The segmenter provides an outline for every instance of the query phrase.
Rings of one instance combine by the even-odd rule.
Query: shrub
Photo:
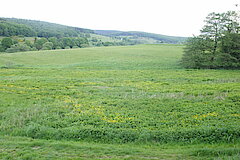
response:
[[[25,44],[14,44],[16,45],[12,45],[11,48],[9,48],[5,51],[9,53],[20,52],[29,51],[32,49],[30,47]]]
[[[47,42],[43,44],[42,50],[52,50],[53,46],[53,43],[51,42]]]
[[[71,48],[80,48],[78,46],[74,46]]]

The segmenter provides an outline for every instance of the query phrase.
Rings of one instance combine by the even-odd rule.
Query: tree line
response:
[[[98,47],[105,46],[119,46],[134,45],[139,43],[136,41],[130,40],[126,38],[120,41],[103,41],[94,37],[89,38],[83,37],[67,37],[59,38],[53,37],[47,38],[43,37],[43,38],[39,37],[35,37],[35,38],[31,37],[17,36],[14,36],[10,37],[5,37],[1,40],[0,38],[0,52],[12,53],[15,52],[33,51],[44,50],[67,49],[76,48],[82,48],[94,46]],[[27,40],[30,39],[32,40]]]
[[[239,14],[235,11],[230,11],[223,13],[214,13],[216,12],[211,13],[207,16],[205,21],[205,25],[202,29],[200,35],[188,39],[181,62],[181,63],[185,68],[206,69],[222,69],[220,68],[229,69],[235,69],[240,68],[240,19]]]
[[[31,51],[44,50],[61,49],[80,48],[88,47],[89,45],[89,41],[86,39],[88,38],[80,37],[70,37],[58,38],[54,37],[48,38],[37,38],[35,37],[33,41],[27,40],[23,37],[23,38],[16,37],[10,38],[12,37],[4,37],[0,42],[0,52],[6,52],[11,53],[16,52]]]

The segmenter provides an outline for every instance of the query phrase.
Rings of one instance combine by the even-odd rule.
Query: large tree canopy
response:
[[[240,32],[239,15],[234,11],[229,11],[225,13],[211,13],[207,16],[205,21],[206,23],[201,31],[201,35],[196,37],[190,38],[187,43],[182,60],[182,65],[187,68],[240,68]]]

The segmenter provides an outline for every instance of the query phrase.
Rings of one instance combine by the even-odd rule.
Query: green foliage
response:
[[[212,40],[208,39],[209,40],[205,40],[199,37],[195,37],[193,38],[189,38],[187,42],[186,41],[186,46],[184,50],[185,53],[183,54],[181,62],[184,67],[187,68],[209,68],[213,67],[212,58],[213,60],[214,56],[211,51],[213,47],[213,43]]]
[[[43,45],[42,50],[52,50],[53,46],[53,43],[51,42],[45,42]]]
[[[103,45],[106,46],[114,46],[114,43],[112,42],[104,42]]]
[[[25,44],[30,47],[32,48],[33,47],[33,43],[29,40],[25,40],[24,44]]]
[[[89,44],[88,43],[84,43],[80,45],[80,48],[84,48],[89,47]]]
[[[77,141],[81,140],[97,142],[120,143],[136,142],[141,143],[174,143],[178,142],[189,143],[203,143],[233,142],[238,141],[240,132],[239,123],[240,119],[239,104],[240,106],[239,95],[240,91],[239,84],[239,70],[184,70],[177,64],[182,54],[183,46],[171,45],[139,45],[141,46],[88,48],[69,50],[39,51],[40,55],[33,52],[13,54],[0,54],[0,75],[1,73],[0,86],[1,95],[0,104],[1,117],[0,133],[5,134],[45,139],[72,140]],[[6,69],[6,65],[11,62],[15,63]]]
[[[4,49],[5,51],[6,49],[11,47],[12,44],[13,46],[13,40],[11,38],[7,37],[2,39],[1,44]]]
[[[239,30],[240,26],[237,13],[232,11],[231,13],[230,11],[225,13],[210,13],[206,19],[206,24],[201,31],[202,33],[199,37],[190,38],[186,44],[185,52],[183,56],[181,61],[182,65],[186,68],[226,68],[224,69],[236,68],[234,69],[240,68],[240,37]]]
[[[70,49],[72,47],[68,46],[65,46],[64,49]]]
[[[45,38],[39,38],[41,39],[37,39],[34,44],[35,46],[38,50],[42,49],[44,44],[49,41]]]
[[[52,37],[48,39],[50,43],[51,42],[53,44],[52,48],[55,49],[56,49],[61,46],[60,42],[59,41],[56,37]]]
[[[78,46],[74,46],[72,47],[73,49],[80,48]]]
[[[30,36],[35,36],[36,34],[31,28],[24,24],[19,24],[14,22],[10,22],[5,19],[0,19],[0,36],[12,36],[21,35],[29,37]]]
[[[30,47],[25,44],[14,44],[16,45],[12,45],[10,48],[6,49],[6,52],[9,53],[20,52],[29,51],[32,49]]]
[[[77,37],[79,38],[73,37],[68,37],[60,38],[52,37],[48,39],[46,38],[29,38],[16,36],[12,38],[9,37],[3,38],[3,42],[0,43],[1,48],[0,52],[4,52],[5,51],[9,53],[16,52],[25,51],[27,51],[32,50],[30,51],[43,50],[61,49],[78,48],[85,48],[89,46],[89,43],[87,38]],[[13,47],[13,44],[17,44],[15,45]],[[6,51],[7,47],[9,49]],[[27,45],[27,49],[26,47]]]
[[[27,30],[29,35],[23,34],[20,35],[28,36],[35,36],[48,38],[51,37],[58,37],[56,38],[65,37],[73,37],[84,36],[90,33],[93,33],[93,31],[88,29],[79,28],[66,26],[57,24],[39,21],[30,20],[11,18],[1,18],[5,21],[2,22],[9,24],[11,26],[9,27],[14,27],[14,25],[27,27],[27,29],[30,29],[31,27],[31,30]],[[19,34],[12,33],[14,34],[12,35],[19,35]],[[6,36],[13,36],[11,35],[3,35]],[[18,28],[20,27],[15,27]]]
[[[4,52],[5,50],[5,49],[0,43],[0,52]]]
[[[73,48],[73,46],[76,46],[80,48],[85,48],[82,46],[88,45],[88,40],[85,38],[74,38],[66,37],[61,39],[60,38],[61,43],[64,48],[67,47]]]
[[[74,42],[73,40],[72,42],[72,39],[68,37],[66,37],[62,39],[63,46],[66,47],[67,46],[71,48],[71,47],[75,45]]]
[[[239,63],[240,66],[240,34],[232,33],[228,33],[230,34],[226,34],[222,39],[221,52],[225,54],[227,54],[234,58],[235,59],[235,63]]]

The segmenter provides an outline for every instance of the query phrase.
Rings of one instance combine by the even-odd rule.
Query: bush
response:
[[[77,46],[73,46],[72,48],[74,49],[75,48],[80,48]]]
[[[29,51],[31,50],[31,48],[25,44],[14,44],[16,45],[12,45],[10,49],[9,47],[6,51],[8,53],[20,52]]]
[[[37,51],[37,48],[36,47],[32,47],[31,50],[32,51]]]
[[[53,43],[51,42],[47,42],[43,44],[42,50],[52,50],[53,48]]]
[[[49,41],[45,38],[40,38],[42,39],[36,39],[35,44],[34,42],[34,46],[39,50],[42,49],[44,44]]]
[[[12,47],[10,46],[14,44],[12,39],[8,37],[7,37],[2,39],[1,44],[5,51],[7,48],[8,48]]]
[[[4,52],[5,50],[3,46],[1,44],[0,46],[0,52]]]
[[[81,48],[85,48],[90,46],[87,44],[81,44]]]

